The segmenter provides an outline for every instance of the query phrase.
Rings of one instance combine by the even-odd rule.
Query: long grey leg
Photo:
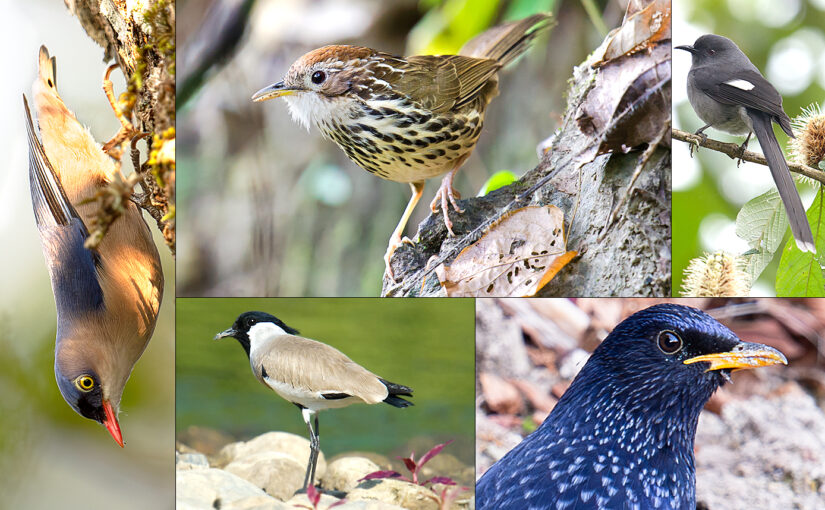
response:
[[[315,478],[315,474],[317,465],[317,461],[319,456],[320,435],[319,428],[319,419],[317,413],[314,413],[315,433],[315,447],[313,451],[314,455],[312,458],[312,468],[310,478],[311,483],[313,483]]]
[[[305,422],[307,425],[310,437],[310,448],[311,450],[304,481],[303,487],[304,491],[310,483],[314,485],[314,479],[319,449],[319,436],[312,426],[312,419],[314,416],[315,425],[315,429],[318,430],[318,418],[316,412],[305,408],[301,407],[301,411]]]

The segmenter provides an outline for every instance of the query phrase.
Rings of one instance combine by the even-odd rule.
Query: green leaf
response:
[[[491,176],[488,179],[482,187],[477,196],[485,196],[489,193],[495,190],[511,184],[519,179],[514,173],[508,170],[503,170],[495,173]]]
[[[441,5],[428,11],[410,32],[408,39],[407,54],[457,54],[461,47],[472,38],[490,27],[494,20],[499,7],[499,0],[445,0]]]
[[[825,277],[817,254],[800,251],[792,237],[786,244],[780,261],[776,279],[776,290],[777,296],[786,297],[825,297]],[[812,230],[818,255],[825,251],[825,231],[822,227],[822,220],[825,215],[825,202],[823,198],[825,192],[820,185],[815,199],[807,213],[808,222],[815,226]]]
[[[788,227],[787,215],[776,188],[754,198],[745,204],[737,215],[736,224],[736,234],[747,242],[754,253],[744,255],[746,262],[745,270],[750,274],[752,281],[756,281],[760,274],[770,262],[781,245],[781,242]]]
[[[503,19],[510,21],[522,19],[534,14],[542,12],[550,12],[554,9],[556,2],[555,0],[515,0],[508,6]]]
[[[796,246],[792,238],[784,249],[777,273],[776,286],[776,292],[778,297],[825,297],[825,279],[815,254],[800,251]]]

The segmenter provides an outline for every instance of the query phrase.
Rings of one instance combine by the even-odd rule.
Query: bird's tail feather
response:
[[[490,28],[469,41],[461,48],[459,55],[466,56],[498,60],[504,67],[526,51],[537,36],[549,30],[552,26],[550,13],[539,13],[520,20]]]
[[[379,378],[380,382],[386,386],[388,390],[388,395],[384,402],[399,408],[407,407],[413,405],[413,403],[397,396],[400,395],[412,397],[413,389],[409,387],[390,382],[386,380]]]
[[[748,110],[749,115],[752,121],[754,131],[766,158],[774,180],[787,213],[791,229],[797,245],[801,251],[817,252],[804,207],[795,186],[794,181],[772,128],[771,119],[766,113]]]

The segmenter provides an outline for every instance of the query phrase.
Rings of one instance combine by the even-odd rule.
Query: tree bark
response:
[[[147,0],[132,2],[121,0],[65,0],[66,7],[77,17],[88,36],[104,49],[104,61],[115,59],[126,78],[127,90],[121,95],[119,103],[132,111],[137,120],[135,124],[136,131],[150,133],[145,139],[150,150],[145,162],[140,166],[138,182],[143,192],[134,201],[152,216],[162,233],[171,252],[175,254],[175,8],[173,0]]]
[[[607,135],[594,135],[583,132],[577,121],[597,71],[585,62],[574,71],[566,113],[560,131],[556,134],[537,167],[531,170],[519,181],[485,196],[460,201],[464,214],[450,213],[457,237],[448,237],[440,212],[432,214],[419,225],[416,244],[400,246],[394,254],[393,267],[397,281],[384,280],[383,296],[436,296],[445,294],[436,275],[435,267],[442,263],[448,264],[465,248],[479,239],[490,225],[505,212],[532,205],[556,205],[564,212],[568,249],[579,253],[549,284],[539,291],[538,296],[671,296],[671,208],[671,180],[670,121],[662,123],[659,137],[647,145],[626,154],[617,152],[588,157]],[[631,184],[634,174],[638,179]]]

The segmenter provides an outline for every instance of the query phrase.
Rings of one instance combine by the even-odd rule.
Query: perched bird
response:
[[[57,309],[57,326],[54,369],[59,390],[66,401],[78,414],[103,424],[122,448],[123,441],[117,417],[123,390],[133,367],[145,349],[155,327],[163,290],[163,276],[158,252],[139,209],[130,200],[123,203],[123,214],[115,220],[95,250],[86,249],[84,242],[89,235],[87,225],[96,217],[99,207],[92,198],[113,179],[119,170],[61,100],[56,87],[56,61],[42,45],[39,55],[39,74],[33,85],[33,96],[42,144],[36,134],[28,104],[23,95],[29,150],[29,176],[33,208]]]
[[[477,508],[502,510],[553,509],[695,509],[694,439],[700,411],[716,389],[729,380],[731,370],[788,363],[780,352],[764,345],[741,342],[731,331],[703,312],[686,306],[660,304],[633,314],[617,326],[597,348],[542,425],[488,470],[478,481],[476,487]]]
[[[789,118],[782,106],[782,98],[775,88],[768,82],[735,43],[727,38],[712,34],[707,34],[698,38],[693,45],[685,45],[675,47],[692,54],[692,63],[687,82],[687,90],[690,103],[696,113],[705,125],[695,133],[704,136],[703,131],[709,127],[735,135],[748,135],[741,149],[746,147],[752,133],[755,133],[763,152],[787,213],[792,233],[800,250],[812,252],[816,250],[810,226],[785,158],[773,131],[772,122],[776,122],[788,136],[794,137]]]
[[[400,396],[412,396],[412,388],[387,381],[358,365],[337,349],[317,341],[297,336],[299,332],[272,315],[263,312],[251,311],[242,314],[237,318],[232,327],[216,335],[215,341],[229,336],[237,339],[246,352],[254,375],[263,384],[300,409],[309,432],[311,451],[302,488],[314,483],[316,466],[319,452],[319,425],[317,413],[325,409],[345,407],[355,403],[373,404],[382,402],[401,408],[414,405]]]
[[[449,205],[460,212],[452,182],[458,170],[471,153],[480,135],[487,105],[498,93],[498,71],[526,51],[537,36],[550,28],[550,15],[537,14],[522,20],[494,27],[468,42],[457,55],[399,57],[364,47],[340,45],[326,46],[309,52],[292,64],[284,79],[253,94],[253,102],[282,97],[286,100],[293,118],[306,127],[313,123],[326,138],[333,140],[353,161],[366,170],[384,179],[411,184],[412,196],[391,238],[385,257],[387,275],[393,278],[390,260],[398,244],[410,241],[401,237],[409,217],[421,197],[426,180],[447,173],[431,205],[433,212],[441,207],[445,224],[450,234],[454,236],[448,212]]]

